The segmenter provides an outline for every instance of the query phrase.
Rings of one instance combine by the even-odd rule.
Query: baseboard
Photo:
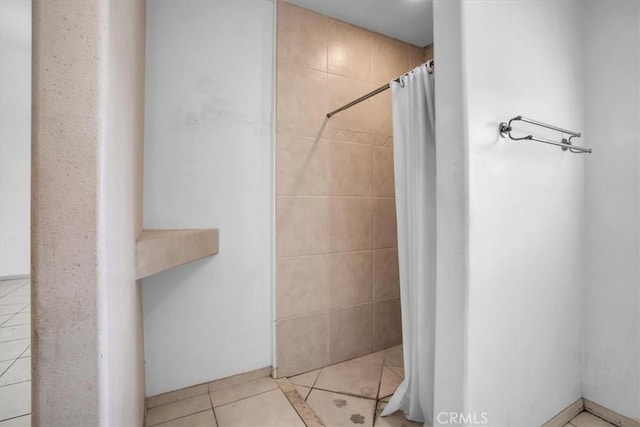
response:
[[[0,281],[12,280],[25,279],[30,279],[30,275],[28,274],[24,275],[16,275],[4,276],[0,276]]]
[[[152,396],[146,397],[145,402],[146,410],[187,398],[217,390],[251,381],[256,379],[271,376],[272,367],[266,367],[255,370],[212,381],[171,391],[166,392]]]
[[[563,427],[571,420],[581,412],[584,410],[584,403],[582,398],[580,398],[542,425],[542,427]]]
[[[610,423],[620,427],[640,427],[640,421],[629,418],[619,414],[604,407],[596,403],[585,398],[583,399],[584,403],[584,409],[592,414],[609,422]]]

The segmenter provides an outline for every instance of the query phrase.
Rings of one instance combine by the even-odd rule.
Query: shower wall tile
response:
[[[376,85],[362,81],[331,74],[328,77],[329,99],[329,111],[336,109],[355,99],[360,97],[376,89]],[[360,132],[372,133],[373,129],[373,121],[372,99],[368,99],[358,104],[331,117],[330,121],[332,126],[339,129],[343,129]]]
[[[394,298],[373,303],[373,351],[377,351],[397,345],[402,343],[402,332],[400,298]]]
[[[376,249],[374,252],[374,276],[373,297],[374,301],[392,298],[400,298],[399,278],[398,257],[397,248],[388,248],[386,249]]]
[[[394,185],[391,92],[387,91],[327,119],[327,113],[373,90],[424,62],[425,48],[414,46],[278,1],[276,138],[277,248],[276,280],[277,342],[276,347],[279,375],[297,374],[368,353],[374,349],[401,343],[401,334]]]
[[[395,193],[393,150],[389,148],[375,147],[374,150],[374,168],[374,196],[381,196],[394,197]]]
[[[277,334],[276,341],[278,365],[278,376],[289,376],[323,367],[328,364],[328,349],[329,311],[277,321]]]
[[[372,303],[331,310],[329,316],[329,363],[334,363],[367,354],[373,352],[372,309]]]
[[[276,175],[277,194],[282,195],[329,195],[330,185],[331,153],[330,144],[325,140],[287,135],[278,136],[277,146]]]
[[[394,39],[380,35],[374,35],[373,42],[374,46],[372,58],[372,82],[380,85],[387,83],[405,73],[410,69],[409,54],[409,50],[406,44]]]
[[[395,198],[376,198],[374,201],[374,223],[373,227],[374,241],[374,248],[384,248],[397,247],[396,215],[395,202]]]
[[[332,198],[330,202],[329,227],[329,247],[331,252],[338,252],[353,251],[371,249],[373,236],[372,223],[373,216],[372,199],[368,198]]]
[[[328,107],[327,73],[305,67],[295,66],[284,63],[278,63],[277,82],[278,87],[277,100],[277,115],[279,120],[287,121],[320,127],[324,120]]]
[[[329,182],[330,182],[330,194],[336,196],[371,196],[373,187],[372,178],[372,170],[373,166],[372,162],[373,150],[370,145],[366,145],[354,143],[331,142],[331,166]]]
[[[379,135],[373,135],[371,142],[372,142],[372,145],[377,146],[385,146],[391,138],[391,137]]]
[[[373,251],[363,251],[361,252],[348,252],[331,254],[329,260],[329,274],[330,304],[331,308],[343,307],[351,305],[360,304],[372,301],[373,277]]]
[[[425,56],[425,48],[421,48],[416,46],[409,46],[409,68],[414,68],[422,64],[426,61]]]
[[[329,309],[330,287],[330,259],[328,255],[309,256],[288,258],[281,258],[277,260],[277,318],[279,319],[322,311]]]
[[[328,58],[328,72],[337,75],[370,82],[372,73],[372,33],[357,27],[338,21],[330,20],[329,27]]]
[[[373,128],[373,133],[377,135],[382,135],[391,137],[393,135],[392,122],[392,115],[391,92],[392,91],[388,90],[381,93],[372,98],[372,108],[373,120],[372,124]]]
[[[315,69],[327,72],[327,53],[329,20],[323,16],[288,3],[280,2],[278,6],[277,51],[277,60],[286,63]]]
[[[329,252],[329,228],[330,200],[326,198],[314,197],[277,197],[277,204],[277,257],[283,257],[325,253]]]
[[[429,60],[434,59],[434,45],[432,44],[425,46],[423,50],[424,58],[424,60],[425,62]]]

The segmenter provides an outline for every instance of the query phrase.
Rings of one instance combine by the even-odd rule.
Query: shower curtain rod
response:
[[[333,111],[326,114],[327,117],[329,118],[335,114],[351,107],[390,88],[390,83],[388,83],[364,95]],[[434,60],[432,59],[420,65],[426,65],[429,73],[432,74],[434,69]],[[402,77],[409,73],[406,73],[401,76],[393,80],[399,82]]]

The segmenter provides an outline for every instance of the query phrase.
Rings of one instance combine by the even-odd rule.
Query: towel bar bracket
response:
[[[557,146],[559,146],[564,151],[568,150],[572,153],[591,153],[592,149],[573,145],[571,140],[575,137],[581,137],[580,133],[568,130],[540,122],[520,116],[516,116],[507,122],[501,122],[499,125],[499,133],[502,138],[508,138],[515,141],[520,140],[524,140],[535,141]],[[511,123],[514,121],[522,121],[570,135],[569,138],[562,138],[560,142],[538,137],[532,135],[528,135],[521,137],[515,137],[511,135],[512,128]]]

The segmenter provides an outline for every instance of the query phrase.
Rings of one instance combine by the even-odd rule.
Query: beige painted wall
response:
[[[32,188],[33,362],[32,420],[34,425],[99,426],[142,425],[144,412],[144,380],[139,282],[135,281],[135,240],[141,229],[141,188],[144,97],[144,1],[122,2],[87,1],[79,2],[33,1],[33,126]]]
[[[277,365],[280,377],[300,373],[399,344],[401,337],[392,146],[391,95],[388,90],[326,121],[326,113],[380,86],[423,62],[423,49],[331,19],[283,2],[278,2],[277,57]]]

